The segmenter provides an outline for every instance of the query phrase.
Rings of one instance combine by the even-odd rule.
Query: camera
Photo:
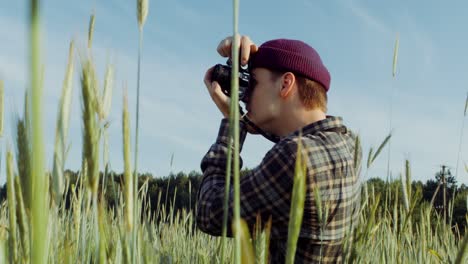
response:
[[[226,95],[230,97],[231,93],[231,79],[232,63],[230,58],[225,65],[219,64],[215,65],[214,69],[212,73],[211,81],[216,81],[220,84],[222,92]],[[249,95],[249,87],[250,75],[248,67],[239,66],[239,100],[246,103]]]

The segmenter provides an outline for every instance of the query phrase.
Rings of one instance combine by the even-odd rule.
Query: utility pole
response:
[[[444,165],[442,165],[441,178],[443,186],[443,207],[444,219],[444,223],[446,223],[446,211],[447,213],[446,206],[446,187],[447,187],[446,183],[445,172],[446,166]]]

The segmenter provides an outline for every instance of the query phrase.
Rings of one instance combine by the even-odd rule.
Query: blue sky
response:
[[[449,1],[316,1],[306,0],[274,1],[261,0],[257,1],[241,1],[239,30],[243,34],[247,34],[258,44],[274,38],[301,39],[317,49],[332,75],[329,97],[329,114],[342,116],[349,127],[361,135],[366,158],[370,146],[377,147],[388,133],[389,103],[393,90],[393,129],[391,171],[396,176],[403,171],[405,158],[411,161],[413,179],[424,181],[433,177],[443,163],[450,166],[455,171],[465,99],[468,89],[468,38],[466,32],[468,21],[468,2],[459,0]],[[142,73],[141,137],[139,169],[157,176],[164,176],[171,172],[198,170],[201,159],[215,139],[221,115],[211,100],[202,81],[206,69],[215,64],[225,62],[215,51],[218,42],[232,32],[232,1],[190,1],[186,0],[150,1],[149,15],[144,30]],[[89,16],[94,9],[96,17],[93,51],[102,83],[106,63],[111,60],[116,66],[116,77],[110,121],[110,157],[112,169],[122,171],[122,152],[121,119],[123,88],[127,82],[133,126],[134,120],[138,36],[135,1],[116,0],[112,1],[51,1],[42,1],[43,53],[45,72],[44,108],[46,153],[47,166],[51,169],[56,114],[68,53],[69,42],[73,37],[81,51],[85,49]],[[1,1],[0,6],[0,79],[5,80],[6,96],[6,121],[5,136],[0,142],[5,147],[12,138],[12,120],[17,112],[21,112],[24,89],[28,86],[27,13],[27,1]],[[66,167],[77,170],[81,163],[81,136],[79,76],[76,72],[71,118],[70,133],[71,147]],[[255,167],[272,144],[258,136],[248,136],[242,155],[246,167]],[[464,129],[461,159],[457,180],[468,184],[468,175],[463,169],[463,162],[468,163],[468,128]],[[368,171],[368,177],[386,176],[386,150]],[[398,31],[400,35],[400,48],[397,76],[392,79],[392,62],[394,43]],[[2,170],[0,181],[4,182],[5,176]],[[171,168],[170,161],[174,152],[174,161]]]

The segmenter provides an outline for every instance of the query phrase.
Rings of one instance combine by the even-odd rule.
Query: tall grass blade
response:
[[[102,186],[102,195],[104,195],[107,189],[107,181],[109,177],[110,176],[114,177],[110,174],[109,153],[109,131],[110,122],[105,122],[102,130],[103,142],[103,156],[104,172]],[[115,183],[113,178],[111,178],[111,187],[113,192],[115,193]]]
[[[232,166],[234,177],[234,222],[237,226],[233,230],[237,230],[234,235],[235,237],[235,263],[240,263],[242,254],[241,234],[237,231],[241,230],[240,211],[240,183],[239,168],[240,164],[239,153],[239,109],[238,104],[239,98],[238,94],[239,88],[239,79],[238,81],[239,73],[238,71],[239,67],[239,57],[240,37],[238,30],[239,6],[239,0],[233,0],[233,40],[231,53],[232,55],[231,89],[230,136],[233,142],[233,168]]]
[[[461,150],[463,139],[463,135],[465,123],[465,118],[467,113],[468,105],[468,92],[466,98],[465,102],[464,115],[463,113],[462,123],[460,131],[460,134],[458,146],[457,158],[455,170],[455,179],[458,175],[458,171],[461,154]],[[455,191],[452,198],[454,199],[455,195]]]
[[[24,198],[26,210],[29,211],[31,207],[32,185],[30,177],[31,165],[31,146],[30,144],[31,138],[28,120],[29,120],[29,112],[26,106],[24,111],[25,111],[23,119],[18,119],[16,126],[16,137],[17,159],[17,166],[20,180],[22,188],[24,191]],[[28,103],[28,96],[25,92],[25,107]]]
[[[0,139],[3,135],[4,119],[4,84],[3,80],[0,80]]]
[[[8,242],[6,239],[0,239],[0,263],[8,263],[9,259],[8,258],[7,241]],[[5,235],[6,231],[5,230],[1,230],[0,232],[0,236],[3,238],[7,235]]]
[[[401,174],[401,183],[403,196],[403,200],[406,212],[409,212],[409,200],[407,188],[407,184],[405,179],[403,178],[403,174]]]
[[[108,225],[106,217],[106,213],[105,202],[101,202],[99,205],[99,232],[100,236],[99,245],[99,264],[103,264],[107,263],[107,243],[108,245],[106,227],[108,227]]]
[[[96,114],[98,112],[96,109],[96,94],[95,92],[97,84],[96,79],[96,75],[93,63],[90,59],[86,59],[82,64],[81,88],[82,96],[82,107],[83,129],[83,146],[82,161],[86,163],[87,173],[85,176],[87,180],[87,184],[93,195],[97,194],[99,178],[99,126]]]
[[[240,219],[240,223],[233,223],[233,226],[234,232],[239,234],[240,236],[241,243],[242,249],[241,263],[244,264],[254,264],[255,262],[255,254],[253,248],[252,241],[250,235],[249,229],[246,222],[242,219]],[[242,229],[238,230],[235,229],[239,227]]]
[[[14,177],[13,158],[12,154],[8,149],[7,154],[7,160],[6,164],[7,170],[7,195],[9,214],[9,234],[8,238],[9,244],[9,262],[14,263],[18,262],[17,237],[17,232],[16,209],[16,201],[14,183]]]
[[[24,201],[22,193],[23,193],[20,183],[19,177],[14,177],[15,190],[16,204],[16,212],[17,220],[19,227],[20,240],[21,244],[22,252],[22,259],[25,263],[29,261],[30,240],[29,242],[29,221],[28,216],[25,209]]]
[[[229,208],[229,196],[231,189],[231,183],[232,161],[232,148],[228,148],[227,154],[226,169],[226,175],[224,187],[224,197],[223,210],[224,208],[223,215],[223,226],[221,231],[222,235],[221,240],[221,256],[224,256],[225,249],[226,247],[228,218]],[[222,259],[220,263],[224,263],[224,259]],[[233,141],[231,141],[229,145],[231,145]]]
[[[396,75],[397,65],[398,59],[399,41],[399,33],[397,33],[396,38],[394,50],[393,60],[392,75],[394,78]]]
[[[412,204],[412,196],[411,175],[411,171],[410,162],[411,161],[407,160],[405,162],[405,176],[407,192],[408,196],[408,200],[409,204]]]
[[[255,255],[255,263],[263,263],[264,257],[264,252],[268,251],[264,248],[265,244],[263,238],[265,237],[262,233],[261,218],[260,214],[256,214],[256,222],[254,226],[254,230],[252,231],[253,235],[253,240]]]
[[[225,254],[225,249],[227,241],[227,232],[228,218],[229,208],[230,188],[232,168],[232,148],[228,148],[227,154],[227,158],[225,184],[225,188],[223,208],[224,209],[223,214],[222,238],[221,245],[221,261],[223,264],[226,257]],[[228,145],[232,145],[232,139],[233,138],[229,137],[230,141]]]
[[[31,206],[32,214],[31,222],[32,232],[31,236],[32,238],[32,257],[31,262],[37,264],[47,263],[49,249],[48,226],[49,209],[48,202],[48,178],[44,169],[44,147],[42,125],[42,93],[41,70],[42,63],[40,57],[41,52],[40,33],[39,0],[31,0],[30,3],[30,47],[30,71],[31,76],[30,83],[32,91],[31,94],[31,109],[32,117],[31,121],[32,135],[32,147],[31,178],[33,191],[32,196],[34,199]]]
[[[468,92],[466,98],[465,103],[464,114],[463,114],[461,127],[460,132],[458,147],[457,157],[455,171],[455,180],[458,176],[460,159],[462,150],[463,138],[465,122],[467,112],[468,102]],[[455,199],[456,195],[456,188],[454,188],[452,195],[452,203]],[[452,213],[454,212],[450,212],[450,215],[454,214]]]
[[[466,263],[468,260],[468,236],[466,233],[460,246],[456,259],[454,263],[457,264]]]
[[[266,224],[264,228],[265,240],[265,245],[264,250],[265,248],[263,264],[264,263],[265,264],[269,263],[269,252],[270,240],[272,223],[272,219],[270,216],[269,219]]]
[[[74,57],[74,44],[72,40],[70,44],[68,62],[65,78],[63,82],[61,98],[60,97],[59,109],[57,118],[56,133],[54,155],[53,174],[52,172],[53,184],[53,189],[55,204],[58,205],[61,201],[64,190],[64,166],[66,158],[66,149],[70,112],[72,91],[73,87]]]
[[[315,203],[317,208],[317,214],[319,223],[323,223],[324,219],[323,213],[322,202],[320,190],[318,188],[314,188],[313,192],[314,192]]]
[[[171,154],[170,163],[170,172],[174,171],[173,170],[174,158],[174,153]]]
[[[94,10],[90,17],[88,32],[88,49],[90,49],[92,48],[92,44],[94,32],[95,22],[95,13]]]
[[[81,88],[82,96],[82,108],[83,130],[83,138],[82,163],[83,171],[87,170],[84,175],[86,179],[87,185],[86,215],[88,214],[92,204],[92,213],[89,224],[93,234],[92,238],[95,243],[99,243],[100,238],[98,222],[98,189],[100,173],[99,172],[99,146],[101,132],[99,128],[98,116],[99,110],[98,95],[96,91],[98,91],[98,87],[94,65],[90,58],[85,58],[82,64]],[[99,259],[99,247],[97,246],[90,250],[89,258]],[[82,226],[82,231],[85,231],[85,226]]]
[[[307,171],[303,159],[301,135],[300,135],[297,146],[296,162],[295,164],[294,183],[292,193],[291,207],[289,216],[288,235],[287,246],[286,263],[290,264],[294,263],[294,260],[300,231],[304,212],[304,207],[306,192],[306,175]],[[317,210],[321,211],[321,207]]]
[[[399,33],[397,33],[394,50],[393,59],[393,68],[392,73],[393,79],[395,79],[396,73],[398,55],[399,43]],[[394,88],[392,84],[391,90],[391,94],[389,98],[389,109],[390,107],[389,114],[389,119],[388,117],[389,123],[389,134],[391,134],[393,129],[392,125],[393,117],[393,106]],[[387,143],[389,144],[387,155],[387,182],[390,177],[391,171],[390,173],[391,153],[391,142]]]
[[[107,67],[105,76],[104,85],[104,89],[103,94],[101,99],[102,105],[102,107],[100,115],[101,120],[106,120],[110,112],[112,100],[113,85],[114,79],[114,69],[113,65],[109,64]]]
[[[367,169],[369,169],[372,163],[373,151],[373,150],[372,146],[369,150],[367,162]]]
[[[466,116],[468,111],[468,92],[467,94],[465,102],[464,115],[465,116]]]
[[[149,5],[148,0],[137,0],[137,15],[138,23],[140,31],[143,29],[148,13]]]
[[[437,190],[435,190],[430,202],[431,208],[433,207],[435,199],[442,184],[443,183],[439,183],[436,189]]]
[[[360,156],[361,150],[361,146],[360,137],[361,136],[357,135],[355,140],[354,153],[354,160],[353,158],[354,164],[354,171],[355,175],[359,175],[361,166],[361,154]]]
[[[123,102],[122,126],[123,142],[124,170],[124,195],[125,201],[124,205],[125,211],[124,209],[126,231],[130,233],[133,229],[134,200],[133,202],[134,196],[133,192],[134,190],[134,182],[132,176],[131,170],[130,155],[130,125],[128,109],[128,100],[125,92]]]
[[[141,70],[141,57],[143,37],[143,27],[147,18],[149,5],[147,0],[137,0],[137,17],[139,28],[139,42],[138,51],[137,86],[136,121],[135,133],[134,174],[134,184],[133,188],[134,202],[137,203],[138,197],[138,159],[139,137],[139,126],[140,96]],[[134,263],[136,261],[137,251],[137,233],[138,227],[136,227],[133,232],[133,243],[132,258]],[[133,207],[135,220],[137,218],[137,205],[135,204]]]
[[[374,155],[373,156],[371,160],[371,165],[374,161],[379,155],[383,149],[389,142],[392,135],[391,136],[391,132],[384,140],[378,148]]]

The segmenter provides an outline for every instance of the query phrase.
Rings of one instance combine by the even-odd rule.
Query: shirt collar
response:
[[[290,134],[290,136],[299,136],[299,135],[302,130],[302,135],[310,134],[314,134],[319,131],[323,131],[337,128],[342,127],[344,126],[342,117],[328,116],[327,115],[325,119],[314,122]]]

